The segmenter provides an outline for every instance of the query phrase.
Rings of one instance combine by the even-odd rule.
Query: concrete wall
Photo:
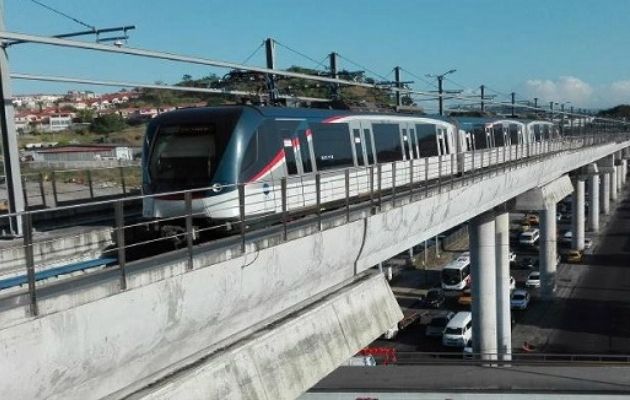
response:
[[[236,399],[251,398],[273,400],[294,399],[361,349],[402,318],[402,314],[394,296],[382,275],[378,274],[360,281],[333,294],[275,326],[252,335],[235,346],[157,384],[130,396],[128,400],[187,399]]]
[[[138,390],[152,380],[176,371],[184,360],[197,358],[229,339],[296,307],[335,286],[351,280],[356,274],[439,233],[536,186],[541,186],[576,168],[630,145],[624,142],[560,154],[556,157],[522,168],[506,172],[498,171],[496,176],[409,204],[397,207],[369,217],[260,250],[250,246],[247,254],[234,257],[231,249],[224,250],[220,258],[213,254],[198,254],[195,259],[195,271],[185,272],[186,259],[166,256],[146,261],[166,264],[129,275],[128,290],[118,294],[116,282],[71,290],[62,295],[40,297],[41,318],[28,318],[25,306],[0,313],[0,360],[0,385],[7,398],[99,398],[116,391],[120,395]]]

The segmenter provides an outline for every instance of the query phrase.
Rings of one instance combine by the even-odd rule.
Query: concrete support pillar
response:
[[[585,183],[583,179],[579,178],[575,182],[575,189],[572,195],[572,248],[580,250],[584,249],[585,212]]]
[[[617,167],[613,166],[612,172],[610,174],[610,179],[609,177],[610,185],[610,200],[613,201],[617,201]]]
[[[623,159],[622,162],[622,185],[624,185],[625,187],[627,177],[628,169],[628,161],[627,159]]]
[[[490,211],[480,215],[471,220],[469,228],[471,261],[472,287],[473,351],[481,354],[482,360],[496,360],[497,346],[497,314],[496,281],[496,245],[494,212]]]
[[[599,186],[600,186],[599,179],[599,175],[594,174],[589,177],[588,185],[590,206],[589,207],[588,229],[593,232],[599,232],[599,218],[600,206],[599,201],[600,197]]]
[[[495,218],[496,252],[496,281],[497,307],[496,311],[497,327],[497,340],[498,356],[499,360],[507,361],[511,360],[511,318],[510,295],[510,276],[509,253],[509,213],[505,211],[498,211]]]
[[[542,300],[549,300],[553,299],[555,288],[556,264],[556,255],[557,251],[556,242],[556,203],[545,204],[545,208],[539,212],[540,220],[540,275],[541,287],[540,292]]]
[[[604,215],[608,215],[610,212],[610,173],[604,173],[600,176],[602,177],[602,181],[600,185],[600,199],[601,211]]]
[[[623,181],[623,165],[621,164],[617,166],[616,165],[617,173],[617,189],[618,193],[622,191]]]

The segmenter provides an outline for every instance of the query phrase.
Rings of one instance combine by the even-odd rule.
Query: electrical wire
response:
[[[436,89],[439,87],[435,84],[435,83],[416,74],[406,69],[401,67],[402,72],[403,71],[412,77],[419,80],[423,82],[428,86],[430,86]]]
[[[83,26],[93,30],[96,30],[95,26],[90,25],[82,21],[63,12],[45,4],[37,0],[29,0],[32,2],[52,12],[62,16],[75,22]]]
[[[341,55],[342,54],[337,53],[338,57],[361,69],[370,73],[376,76],[385,81],[389,79],[388,77],[371,70],[368,68],[356,62],[351,60],[346,57]],[[390,70],[390,74],[391,76],[391,72]]]
[[[281,43],[274,39],[274,43],[308,60],[325,69],[329,69],[328,68],[323,62],[320,62],[309,56],[284,44]]]
[[[259,50],[263,47],[264,43],[265,42],[261,42],[261,44],[240,64],[245,64],[253,57],[257,54]]]

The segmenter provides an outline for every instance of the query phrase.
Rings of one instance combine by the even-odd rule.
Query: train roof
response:
[[[493,125],[497,123],[505,123],[526,124],[528,121],[520,120],[515,118],[493,117],[452,117],[461,125]]]
[[[207,107],[190,108],[180,109],[162,114],[156,117],[160,121],[183,117],[184,118],[199,118],[208,117],[216,113],[229,112],[242,112],[246,110],[254,111],[265,117],[274,118],[303,118],[326,119],[337,117],[358,116],[385,116],[414,118],[422,118],[436,120],[452,124],[452,119],[437,115],[415,114],[405,114],[390,112],[358,112],[347,110],[315,109],[310,108],[266,107],[247,105],[233,105],[229,106]]]

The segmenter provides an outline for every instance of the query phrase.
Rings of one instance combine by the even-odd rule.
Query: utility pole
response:
[[[401,68],[397,65],[394,69],[395,75],[395,84],[396,88],[401,89],[402,87],[400,72],[401,72]],[[399,110],[402,106],[402,101],[401,94],[400,90],[396,90],[396,108]]]
[[[332,51],[329,55],[329,64],[331,77],[335,79],[339,78],[338,74],[337,65],[337,53]],[[340,86],[338,83],[333,83],[331,87],[332,87],[332,99],[338,100],[340,96],[339,92]]]
[[[538,108],[538,99],[536,96],[534,99],[534,108]]]
[[[4,175],[6,180],[9,208],[9,213],[19,213],[25,211],[25,205],[20,168],[17,135],[14,123],[14,112],[12,98],[10,75],[6,46],[3,44],[0,53],[0,97],[2,104],[0,108],[0,127],[2,138],[2,147],[4,159]],[[10,229],[12,234],[22,236],[21,216],[10,218]],[[5,31],[4,16],[4,0],[0,0],[0,31]]]
[[[275,69],[275,44],[273,38],[268,38],[265,40],[266,58],[266,67],[269,69]],[[275,76],[272,74],[267,74],[267,85],[269,96],[269,100],[270,104],[275,104],[277,99],[277,90],[275,84]]]
[[[480,106],[481,112],[484,112],[485,110],[484,98],[485,92],[485,85],[481,85],[480,87],[481,95],[481,101]]]
[[[443,81],[444,75],[439,75],[438,77],[437,75],[438,83],[439,103],[439,115],[443,115]]]
[[[515,92],[511,92],[511,117],[515,117]]]

